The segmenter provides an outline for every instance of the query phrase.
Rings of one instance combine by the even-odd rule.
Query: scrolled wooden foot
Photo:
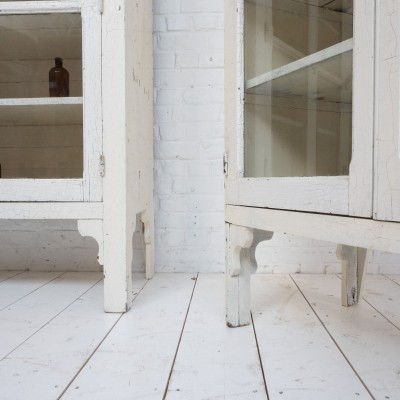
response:
[[[257,245],[261,242],[272,238],[274,232],[264,231],[238,226],[226,223],[226,322],[229,327],[237,327],[251,324],[251,314],[250,310],[251,302],[251,296],[250,279],[252,274],[256,272],[257,268],[255,253]]]

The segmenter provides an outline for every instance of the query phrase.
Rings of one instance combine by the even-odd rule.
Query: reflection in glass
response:
[[[244,52],[245,56],[245,177],[325,176],[348,175],[351,158],[352,137],[352,63],[353,5],[351,0],[319,2],[319,6],[291,0],[245,0]]]
[[[13,178],[83,178],[83,116],[82,83],[82,24],[80,14],[58,14],[0,15],[0,160],[2,179]],[[54,66],[55,58],[63,58],[64,67],[69,71],[69,96],[67,91],[60,92],[57,97],[50,97],[49,88],[49,70]]]

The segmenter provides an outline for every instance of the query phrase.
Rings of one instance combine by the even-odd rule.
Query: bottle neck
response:
[[[60,58],[55,58],[55,66],[58,67],[62,67],[63,65],[63,60]]]

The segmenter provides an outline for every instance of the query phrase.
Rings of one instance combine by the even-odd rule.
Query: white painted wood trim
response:
[[[0,220],[5,219],[12,219],[16,220],[21,219],[70,219],[74,220],[85,219],[99,219],[103,218],[103,207],[102,203],[79,202],[71,203],[66,203],[60,202],[56,203],[40,202],[33,202],[29,203],[21,202],[14,203],[10,202],[0,203]]]
[[[83,181],[80,179],[0,179],[0,201],[8,202],[19,201],[25,202],[36,201],[69,201],[74,202],[79,201],[83,201]]]
[[[241,178],[237,180],[237,185],[238,191],[236,199],[236,205],[273,208],[278,209],[282,209],[347,215],[348,213],[349,177],[345,176],[337,177],[296,177],[274,178]]]
[[[90,237],[94,238],[97,242],[99,247],[98,256],[98,260],[100,265],[104,265],[104,243],[103,224],[103,220],[84,219],[86,220],[78,220],[78,225],[77,223],[78,230],[81,235],[85,237]]]
[[[399,116],[400,102],[400,56],[399,47],[400,25],[400,5],[398,1],[385,0],[376,2],[376,61],[375,126],[374,149],[374,218],[382,220],[391,220],[400,221],[400,120]]]
[[[275,210],[251,207],[232,206],[228,205],[225,209],[225,221],[229,223],[252,228],[296,235],[318,240],[321,240],[369,249],[374,249],[396,253],[400,253],[400,223],[377,221],[370,219],[366,219],[350,217],[307,213],[291,211]]]
[[[102,63],[103,90],[105,170],[104,183],[104,229],[105,251],[104,257],[105,273],[105,310],[111,312],[119,312],[128,310],[132,303],[131,287],[132,283],[132,259],[133,255],[132,242],[138,215],[146,211],[148,220],[153,218],[153,103],[152,30],[152,3],[146,0],[133,2],[123,1],[105,0],[104,5],[102,33]],[[151,250],[150,245],[147,249],[149,254]],[[148,274],[152,274],[150,266]]]
[[[100,163],[103,152],[103,128],[102,105],[102,16],[98,8],[98,0],[84,0],[81,11],[82,19],[82,51],[83,69],[82,73],[83,81],[83,97],[84,101],[83,118],[83,138],[84,160],[84,192],[83,196],[85,201],[102,201],[102,189],[103,177],[101,173],[101,167]]]
[[[354,2],[354,30],[353,71],[353,139],[352,158],[349,170],[349,215],[372,218],[373,180],[373,144],[374,128],[375,70],[374,66],[375,48],[375,1],[367,0],[359,0]]]
[[[28,106],[49,105],[64,105],[79,104],[83,104],[83,97],[51,97],[49,98],[14,98],[0,99],[0,106]]]
[[[250,89],[292,73],[305,68],[310,67],[318,63],[353,50],[353,40],[352,38],[322,50],[273,70],[248,80],[245,83],[245,90]]]
[[[21,14],[54,13],[60,12],[61,13],[75,13],[80,12],[81,7],[83,0],[60,0],[56,1],[28,1],[0,2],[0,14]]]

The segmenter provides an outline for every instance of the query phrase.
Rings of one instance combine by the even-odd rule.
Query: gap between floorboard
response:
[[[64,312],[69,307],[76,302],[79,298],[90,290],[100,282],[103,278],[102,278],[98,280],[86,290],[82,293],[75,300],[70,303],[50,319],[45,322],[42,326],[30,335],[27,337],[10,351],[1,358],[0,361],[6,358],[23,344],[40,331],[58,316]]]
[[[370,390],[364,381],[354,367],[346,355],[333,336],[316,311],[313,306],[307,298],[293,277],[292,274],[288,274],[293,282],[317,318],[331,339],[334,344],[340,352],[352,370],[373,400],[375,400],[375,398]]]
[[[89,362],[92,358],[93,356],[119,322],[124,314],[125,313],[121,313],[121,315],[107,332],[103,338],[98,344],[86,360],[81,366],[77,372],[66,386],[62,392],[57,398],[57,400],[61,400],[63,396],[71,386],[81,372]],[[149,281],[147,279],[146,281],[142,287],[134,294],[134,299],[133,297],[132,304],[133,304],[137,297],[138,297]]]

